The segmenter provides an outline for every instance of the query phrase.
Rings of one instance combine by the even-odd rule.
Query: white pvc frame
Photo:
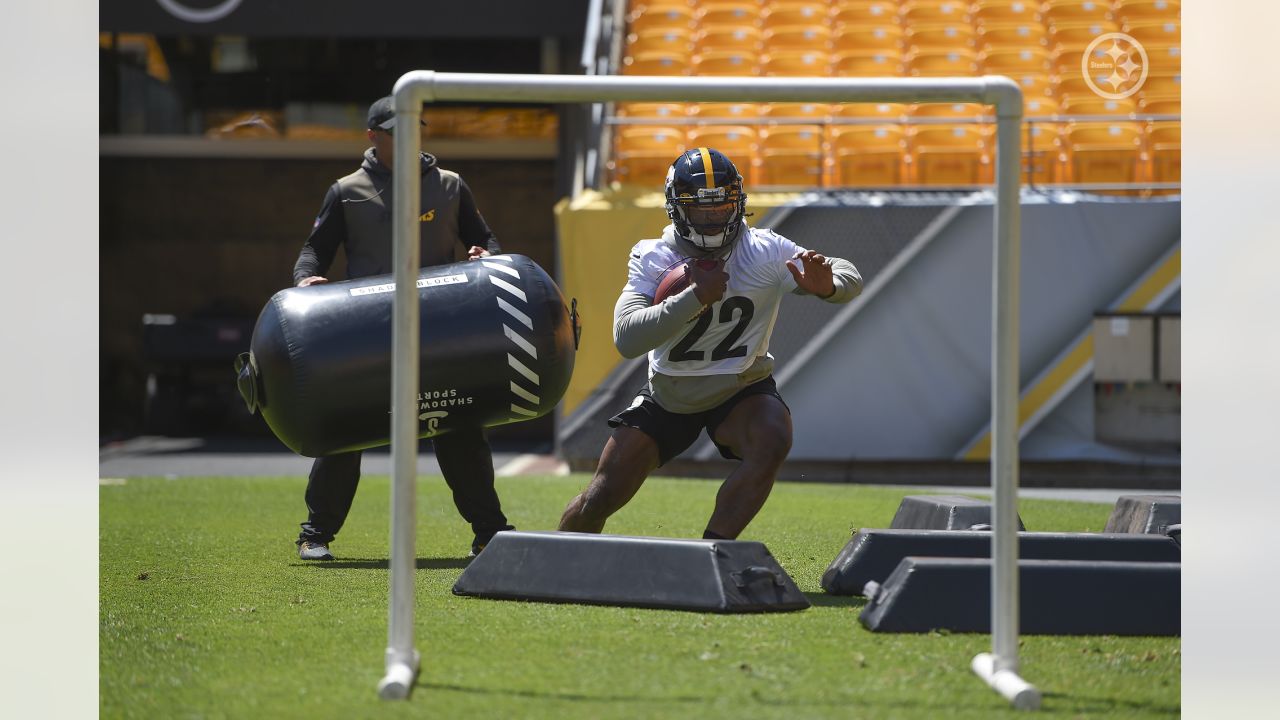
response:
[[[628,101],[971,103],[995,105],[997,118],[996,188],[993,261],[992,430],[991,472],[994,494],[992,598],[992,652],[977,655],[971,669],[1021,710],[1038,708],[1041,694],[1018,676],[1017,486],[1018,482],[1017,405],[1019,393],[1018,351],[1022,92],[1016,83],[1003,75],[974,78],[830,78],[590,76],[444,73],[414,70],[402,76],[393,87],[397,127],[417,128],[424,102],[445,101],[565,103]],[[419,668],[419,655],[413,645],[413,626],[416,512],[417,410],[419,339],[419,310],[416,285],[420,259],[418,229],[420,174],[399,169],[417,167],[422,138],[418,132],[397,132],[394,137],[393,257],[395,272],[391,433],[393,468],[391,501],[390,600],[386,674],[378,686],[382,699],[407,698]]]

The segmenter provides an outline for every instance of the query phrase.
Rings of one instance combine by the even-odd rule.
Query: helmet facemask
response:
[[[667,212],[679,236],[705,252],[717,252],[730,246],[739,236],[745,211],[746,196],[742,189],[741,177],[731,162],[716,150],[697,149],[685,155],[707,153],[705,160],[700,156],[683,168],[682,163],[687,161],[684,155],[669,169],[666,184]],[[690,177],[690,170],[701,171]],[[711,173],[704,172],[709,168],[713,169]]]

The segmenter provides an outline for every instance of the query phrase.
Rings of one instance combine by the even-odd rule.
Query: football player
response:
[[[773,358],[767,350],[783,293],[809,294],[831,303],[847,303],[861,292],[862,278],[851,262],[806,249],[771,230],[750,227],[745,221],[746,196],[739,171],[725,155],[711,148],[696,148],[683,153],[669,168],[666,180],[666,211],[671,220],[660,238],[639,241],[630,252],[627,281],[614,308],[614,341],[625,358],[648,353],[649,379],[629,407],[608,421],[613,429],[588,487],[568,504],[558,525],[561,531],[601,532],[607,519],[633,497],[650,473],[686,450],[704,429],[725,458],[741,461],[722,484],[703,538],[736,539],[763,506],[792,444],[792,420],[772,378]],[[685,263],[691,280],[685,289],[654,301],[663,274]]]

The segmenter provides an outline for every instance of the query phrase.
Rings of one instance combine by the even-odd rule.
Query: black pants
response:
[[[494,487],[494,474],[491,450],[482,428],[460,428],[432,439],[438,462],[459,513],[471,526],[478,539],[485,543],[496,532],[511,528],[501,509],[499,498]],[[302,523],[298,543],[305,541],[329,544],[342,527],[352,505],[360,475],[361,452],[353,452],[318,458],[314,462],[305,494],[309,515],[307,521]]]

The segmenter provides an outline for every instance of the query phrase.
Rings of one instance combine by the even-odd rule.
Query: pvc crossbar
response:
[[[424,102],[449,101],[561,103],[592,103],[620,101],[890,103],[968,102],[995,106],[997,121],[996,192],[993,258],[992,408],[993,560],[992,648],[989,673],[985,653],[974,669],[1005,695],[1018,668],[1018,593],[1016,532],[1018,471],[1017,425],[1020,220],[1019,188],[1021,167],[1020,136],[1023,109],[1021,89],[1004,75],[969,78],[832,78],[595,76],[443,73],[421,69],[404,74],[393,87],[397,126],[417,128]],[[390,598],[386,675],[379,685],[379,695],[389,700],[408,697],[420,663],[413,642],[413,577],[415,556],[418,359],[419,355],[419,308],[415,281],[419,268],[418,217],[420,210],[420,174],[394,171],[393,259],[396,288],[393,313],[391,427],[392,460]],[[394,165],[398,168],[415,168],[422,143],[419,132],[401,132],[394,135]],[[1020,707],[1034,706],[1026,695],[1037,691],[1017,684]]]

